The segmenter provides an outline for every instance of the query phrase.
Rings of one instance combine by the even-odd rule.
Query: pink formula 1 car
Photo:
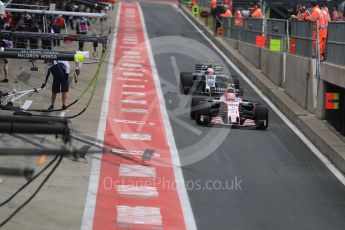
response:
[[[244,127],[248,127],[252,126],[258,129],[267,129],[268,125],[268,109],[263,106],[257,104],[259,103],[250,102],[243,100],[239,97],[236,97],[235,90],[230,87],[223,95],[219,100],[214,99],[210,98],[206,98],[203,100],[199,100],[196,107],[194,108],[195,114],[196,124],[206,126],[218,125],[233,126]]]

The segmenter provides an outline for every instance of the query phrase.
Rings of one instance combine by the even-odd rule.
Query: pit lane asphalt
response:
[[[345,188],[309,149],[273,111],[269,109],[269,128],[265,131],[259,131],[255,130],[199,127],[189,117],[189,106],[190,96],[183,96],[179,94],[177,71],[191,71],[196,63],[201,60],[205,61],[210,58],[222,62],[221,58],[210,53],[206,49],[214,50],[178,11],[176,7],[170,5],[156,4],[141,2],[147,29],[151,44],[175,140],[183,167],[183,172],[189,197],[198,229],[344,229],[345,223]],[[251,101],[255,101],[265,104],[253,90],[241,79],[241,86],[244,90],[245,98]],[[225,66],[231,74],[236,74],[229,66]],[[231,187],[231,183],[237,181],[240,185]],[[216,137],[220,143],[214,142]]]

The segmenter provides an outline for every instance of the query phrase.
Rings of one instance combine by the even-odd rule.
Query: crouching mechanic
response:
[[[67,108],[66,103],[67,97],[67,93],[69,89],[69,81],[68,79],[70,70],[70,66],[68,62],[66,61],[57,61],[49,60],[47,63],[46,70],[46,74],[45,81],[40,88],[44,88],[47,82],[50,75],[51,73],[53,76],[52,93],[51,100],[51,104],[49,108],[48,107],[48,111],[50,111],[54,110],[54,106],[56,98],[57,93],[62,93],[62,110],[68,109]]]

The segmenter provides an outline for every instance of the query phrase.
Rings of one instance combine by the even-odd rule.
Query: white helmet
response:
[[[208,68],[206,72],[208,73],[206,74],[214,74],[214,69],[212,68]]]

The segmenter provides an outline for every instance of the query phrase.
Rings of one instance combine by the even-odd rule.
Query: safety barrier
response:
[[[343,22],[330,22],[328,27],[328,31],[327,50],[326,61],[334,64],[345,65],[345,23]]]
[[[230,18],[224,19],[223,26],[224,24],[224,37],[229,38],[236,40],[240,40],[240,36],[242,27],[242,22],[243,24],[242,18],[232,17]]]
[[[285,52],[287,51],[289,46],[288,39],[288,20],[270,19],[241,18],[233,17],[223,19],[224,37],[252,44],[270,49],[274,51]]]
[[[316,42],[315,37],[313,40],[313,22],[303,21],[295,21],[276,19],[266,19],[240,18],[232,17],[223,19],[224,37],[265,47],[273,51],[287,52],[305,57],[316,57]]]

